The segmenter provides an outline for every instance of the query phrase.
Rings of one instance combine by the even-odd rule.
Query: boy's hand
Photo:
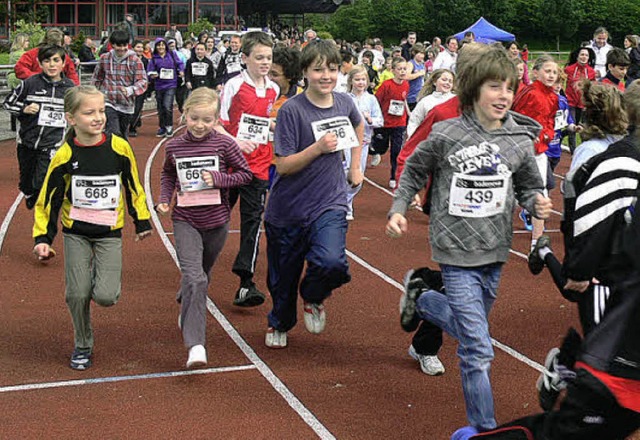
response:
[[[350,185],[355,188],[361,184],[362,184],[363,180],[363,174],[362,172],[359,168],[355,170],[351,169],[349,170],[347,175],[347,179]]]
[[[398,238],[402,236],[407,230],[407,220],[403,215],[398,213],[394,213],[389,220],[386,226],[386,234],[393,238]]]
[[[136,234],[136,236],[135,241],[137,242],[143,240],[152,234],[152,230],[147,230]]]
[[[31,103],[23,109],[23,113],[27,114],[31,114],[31,115],[39,113],[40,107],[37,103]]]
[[[239,140],[237,141],[241,151],[246,154],[250,154],[257,149],[259,145],[255,142],[244,140]]]
[[[161,203],[156,206],[156,211],[161,214],[164,215],[166,215],[169,211],[169,205],[166,203]]]
[[[539,219],[543,220],[548,218],[550,216],[553,205],[551,199],[542,195],[543,194],[537,194],[535,204],[535,216]]]
[[[332,153],[336,150],[338,144],[338,140],[337,135],[333,132],[327,132],[317,143],[318,147],[320,150],[321,154],[325,154]]]
[[[582,293],[585,292],[589,285],[589,281],[576,281],[571,279],[567,279],[567,281],[563,289],[566,290],[570,290]]]

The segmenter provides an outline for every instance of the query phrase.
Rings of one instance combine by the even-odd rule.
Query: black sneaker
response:
[[[24,196],[25,202],[25,206],[26,204],[27,209],[32,210],[34,207],[37,201],[37,195],[26,195]]]
[[[416,330],[420,322],[420,318],[417,313],[417,309],[416,302],[419,297],[424,291],[429,289],[429,287],[421,277],[413,276],[417,272],[411,268],[405,275],[403,280],[404,292],[400,300],[400,319],[401,327],[407,332],[412,332]]]
[[[71,358],[70,363],[70,367],[75,370],[83,371],[86,370],[92,366],[92,353],[89,351],[83,351],[78,349],[74,349]]]
[[[128,137],[129,136],[130,137],[137,137],[138,135],[137,131],[135,130],[131,130],[130,129]]]
[[[545,247],[551,248],[551,244],[549,236],[545,235],[541,235],[538,239],[534,247],[531,251],[528,257],[528,267],[530,271],[533,275],[538,275],[543,269],[545,264],[543,259],[539,256],[539,250]]]
[[[237,290],[235,298],[233,302],[234,305],[242,307],[253,307],[258,306],[264,303],[265,299],[265,295],[257,289],[254,283],[249,284],[251,285],[246,286],[242,286]]]

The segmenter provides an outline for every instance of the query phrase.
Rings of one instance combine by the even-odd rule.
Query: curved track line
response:
[[[208,296],[207,298],[207,308],[228,335],[270,384],[283,398],[286,402],[319,437],[324,440],[336,440],[333,435],[315,416],[286,386],[248,344]],[[152,151],[145,166],[144,183],[149,209],[158,234],[167,250],[178,267],[178,262],[175,249],[165,233],[154,209],[151,195],[150,178],[151,166],[159,148],[165,142],[164,138]],[[176,132],[184,127],[177,128]]]
[[[8,230],[9,225],[11,222],[20,203],[24,197],[24,196],[21,192],[12,205],[7,213],[3,222],[0,226],[0,254],[1,254],[5,236]]]

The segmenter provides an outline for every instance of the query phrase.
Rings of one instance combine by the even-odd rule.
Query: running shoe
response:
[[[267,347],[276,349],[285,348],[287,345],[287,332],[277,330],[271,327],[270,326],[267,330],[265,337],[265,344]]]
[[[326,315],[324,305],[320,304],[310,303],[305,302],[303,307],[304,313],[304,323],[306,328],[310,333],[314,334],[318,334],[323,332],[325,328],[326,322]]]

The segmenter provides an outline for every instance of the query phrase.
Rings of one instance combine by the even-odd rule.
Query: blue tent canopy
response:
[[[476,42],[489,44],[498,41],[512,41],[516,39],[514,35],[499,28],[492,24],[482,17],[478,21],[468,28],[454,36],[459,40],[463,39],[465,33],[470,31],[474,33]]]

